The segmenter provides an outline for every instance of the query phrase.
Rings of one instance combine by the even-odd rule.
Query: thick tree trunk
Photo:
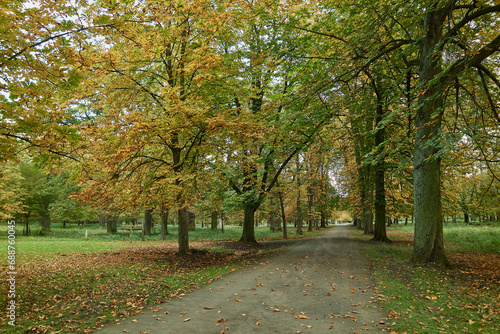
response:
[[[212,211],[211,216],[211,229],[217,229],[218,223],[218,212],[216,211]]]
[[[380,83],[375,80],[372,80],[372,84],[377,98],[376,115],[376,123],[377,129],[374,142],[376,151],[379,156],[375,165],[375,200],[374,204],[375,210],[375,219],[374,238],[371,240],[386,242],[390,242],[386,234],[386,202],[385,179],[385,158],[382,145],[383,145],[385,138],[385,128],[381,124],[383,120],[384,114],[383,95],[380,88]]]
[[[50,216],[49,214],[45,214],[40,217],[40,223],[39,223],[43,231],[48,232],[50,232],[50,225],[51,221]]]
[[[117,218],[112,216],[108,216],[107,215],[106,220],[107,233],[116,233],[117,231]]]
[[[279,215],[279,211],[278,204],[275,197],[271,195],[270,200],[270,211],[268,215],[269,226],[271,231],[275,232],[278,231],[282,231],[281,226],[281,220]]]
[[[188,213],[187,208],[181,207],[178,211],[178,238],[179,250],[179,254],[184,254],[182,255],[188,254],[189,250],[189,236],[188,232],[189,230]]]
[[[323,210],[321,213],[321,220],[320,224],[321,228],[325,228],[327,227],[327,223],[326,214]]]
[[[144,217],[144,234],[149,236],[153,233],[151,233],[152,223],[152,210],[145,210]]]
[[[431,83],[441,71],[440,59],[442,55],[437,49],[442,36],[443,24],[447,13],[439,11],[429,11],[425,16],[423,23],[423,29],[426,34],[421,42],[420,69],[419,78],[422,91],[418,99],[418,107],[415,121],[416,133],[414,160],[414,199],[415,225],[413,262],[420,263],[437,262],[446,267],[450,266],[445,254],[443,236],[441,192],[441,161],[437,154],[439,150],[439,134],[443,109],[443,93],[440,87],[432,86]]]
[[[240,241],[244,242],[253,243],[257,243],[254,232],[255,216],[255,212],[259,205],[253,202],[249,202],[244,204],[244,217],[242,237],[241,236]]]
[[[375,174],[375,219],[374,238],[371,240],[386,242],[390,242],[390,240],[387,236],[386,231],[386,205],[385,196],[384,175],[384,171],[383,166],[382,168],[378,168]]]

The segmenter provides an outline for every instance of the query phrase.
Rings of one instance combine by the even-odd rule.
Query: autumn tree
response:
[[[230,188],[238,195],[245,213],[241,241],[255,243],[254,229],[255,221],[255,213],[277,182],[282,171],[298,152],[305,147],[327,118],[321,109],[314,115],[304,111],[309,108],[306,101],[296,101],[294,94],[299,84],[297,69],[292,66],[292,61],[285,52],[295,32],[285,29],[287,5],[264,1],[251,4],[243,4],[241,8],[241,26],[238,27],[232,44],[226,46],[226,57],[233,65],[232,92],[233,123],[238,125],[238,129],[230,129],[225,140],[230,143],[225,159],[227,170],[224,174],[228,180]]]
[[[14,218],[16,214],[22,214],[24,210],[23,205],[23,198],[25,195],[25,191],[22,187],[23,178],[18,165],[11,162],[4,162],[0,167],[0,221],[5,221]]]
[[[219,5],[201,0],[187,4],[177,2],[159,3],[155,2],[108,4],[102,8],[90,8],[100,21],[113,22],[113,28],[100,31],[100,37],[85,54],[85,82],[80,86],[83,88],[73,103],[83,101],[90,107],[91,119],[82,128],[81,135],[89,139],[83,148],[85,178],[81,180],[87,188],[81,199],[89,199],[98,195],[103,203],[108,199],[116,202],[119,207],[142,207],[148,210],[154,207],[163,208],[177,206],[179,221],[179,252],[183,254],[189,252],[187,210],[190,200],[189,191],[196,176],[206,137],[213,134],[221,124],[222,110],[214,108],[219,67],[215,44],[217,31],[228,22],[229,9],[224,9],[224,0]]]

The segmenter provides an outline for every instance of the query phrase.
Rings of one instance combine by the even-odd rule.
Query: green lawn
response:
[[[480,225],[445,224],[444,229],[445,248],[452,262],[459,265],[453,270],[446,270],[433,266],[415,266],[409,262],[413,252],[412,242],[413,226],[395,225],[388,228],[388,235],[394,244],[367,243],[365,249],[376,264],[374,274],[380,294],[379,299],[389,315],[388,329],[397,333],[500,333],[500,275],[499,271],[500,257],[500,222]],[[367,241],[370,237],[359,233],[359,238]]]

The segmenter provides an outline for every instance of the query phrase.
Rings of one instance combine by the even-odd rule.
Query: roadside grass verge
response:
[[[500,250],[498,245],[499,225],[481,226],[463,226],[444,226],[445,246],[449,259],[457,268],[446,271],[436,266],[417,266],[410,263],[413,249],[413,226],[392,226],[388,228],[388,236],[394,242],[391,244],[368,242],[364,248],[376,265],[373,273],[379,293],[379,301],[388,314],[387,330],[398,333],[500,333]],[[357,237],[367,242],[371,237],[357,233]]]
[[[99,230],[89,233],[89,240],[81,239],[81,231],[76,229],[77,237],[67,232],[61,233],[56,226],[54,235],[28,237],[16,235],[16,267],[18,274],[16,278],[16,328],[8,326],[4,311],[0,312],[0,332],[13,333],[88,333],[107,323],[138,314],[146,308],[159,309],[160,303],[212,282],[232,271],[253,263],[261,257],[287,246],[287,242],[279,242],[281,232],[270,233],[263,228],[256,229],[256,237],[260,242],[259,246],[237,243],[242,230],[228,228],[224,234],[200,229],[191,234],[190,247],[199,251],[189,255],[181,256],[177,254],[177,240],[158,240],[134,241],[97,238]],[[5,311],[7,303],[7,286],[0,285],[0,306]],[[0,252],[1,266],[0,280],[6,279],[6,252]],[[7,234],[0,230],[0,244],[7,245]],[[304,237],[310,237],[322,232],[304,233]],[[164,311],[157,313],[163,317],[167,316]],[[262,240],[279,240],[267,242]]]

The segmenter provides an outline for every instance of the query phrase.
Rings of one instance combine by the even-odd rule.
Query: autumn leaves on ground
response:
[[[130,244],[126,241],[109,241],[107,246],[103,242],[88,240],[90,244],[95,243],[97,251],[79,252],[82,240],[75,240],[67,247],[58,248],[58,239],[47,237],[34,237],[24,239],[20,237],[18,242],[19,246],[17,289],[18,315],[14,332],[50,333],[55,331],[72,332],[89,332],[94,328],[112,320],[137,314],[146,307],[165,301],[174,296],[194,289],[202,284],[212,281],[252,260],[257,256],[271,250],[283,247],[288,242],[268,241],[256,246],[236,242],[223,240],[191,242],[191,248],[196,250],[192,254],[183,256],[177,254],[177,243],[173,241],[161,242],[150,241]],[[1,305],[6,305],[6,288],[3,284],[0,293]],[[9,330],[4,316],[0,320],[0,326]],[[92,245],[85,245],[87,249],[93,249]],[[2,269],[2,276],[8,271]],[[223,236],[216,230],[216,235]],[[318,232],[305,234],[309,236]],[[25,248],[27,254],[22,255]],[[62,245],[67,240],[61,240]]]
[[[16,332],[39,333],[70,332],[90,332],[107,323],[139,314],[171,298],[193,290],[208,282],[212,282],[229,272],[236,270],[273,250],[284,248],[293,242],[284,240],[260,241],[259,246],[251,246],[233,241],[211,240],[192,242],[193,254],[178,256],[175,242],[147,241],[130,244],[126,241],[113,241],[108,243],[112,248],[100,248],[96,251],[78,251],[79,244],[75,243],[74,250],[51,252],[45,248],[44,254],[33,255],[20,263],[17,283],[19,310]],[[375,262],[374,273],[380,294],[379,298],[386,314],[390,319],[385,330],[403,333],[433,332],[452,333],[460,332],[471,333],[481,332],[491,333],[498,329],[500,268],[500,256],[496,246],[496,253],[478,253],[451,242],[446,243],[450,259],[457,269],[445,272],[436,267],[413,267],[408,262],[408,256],[411,252],[411,240],[410,227],[390,227],[388,233],[395,243],[388,245],[369,242],[369,237],[361,234],[355,238],[364,240],[361,245]],[[44,243],[43,237],[25,238],[25,244],[36,242]],[[485,227],[485,231],[498,233],[498,227]],[[6,328],[5,318],[1,318],[1,327]],[[6,294],[4,290],[0,295],[5,298]]]

